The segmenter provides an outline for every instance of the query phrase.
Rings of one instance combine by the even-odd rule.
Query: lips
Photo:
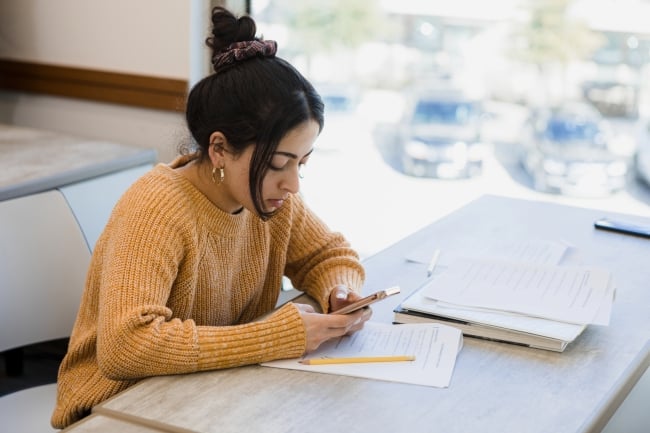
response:
[[[272,209],[278,209],[283,205],[284,201],[284,199],[269,199],[267,201]]]

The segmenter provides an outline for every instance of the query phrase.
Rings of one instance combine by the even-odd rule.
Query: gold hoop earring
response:
[[[219,179],[217,182],[216,175],[217,168],[213,167],[211,174],[211,176],[212,182],[218,185],[222,183],[224,183],[223,182],[225,178],[224,168],[223,167],[219,168]]]

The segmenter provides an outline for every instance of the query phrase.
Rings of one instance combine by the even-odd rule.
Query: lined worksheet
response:
[[[423,289],[423,294],[428,298],[458,306],[490,309],[512,312],[571,323],[586,324],[593,323],[603,303],[611,301],[610,273],[606,270],[587,267],[556,266],[487,259],[461,258],[449,265],[445,272],[430,281]]]
[[[314,352],[304,358],[275,361],[261,364],[265,366],[350,376],[438,387],[448,387],[451,381],[457,356],[462,347],[462,333],[457,328],[435,324],[406,324],[396,325],[372,322],[367,322],[363,329],[350,336],[346,336],[326,342]],[[312,359],[362,357],[392,356],[398,355],[415,355],[414,361],[381,362],[317,365],[306,365],[299,362],[305,358]]]

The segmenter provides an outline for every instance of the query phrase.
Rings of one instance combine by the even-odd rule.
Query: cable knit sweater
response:
[[[265,222],[245,209],[234,216],[219,210],[184,177],[173,169],[180,159],[170,165],[159,164],[132,185],[117,204],[94,250],[78,315],[71,335],[68,351],[59,369],[57,402],[52,418],[53,427],[63,428],[88,414],[92,407],[148,376],[188,373],[253,364],[275,359],[297,357],[304,353],[306,345],[305,329],[297,308],[290,303],[259,320],[275,308],[283,275],[287,275],[295,286],[312,296],[326,312],[330,291],[339,283],[358,291],[363,283],[364,272],[357,255],[340,234],[331,232],[306,206],[298,195],[291,196],[274,217]]]

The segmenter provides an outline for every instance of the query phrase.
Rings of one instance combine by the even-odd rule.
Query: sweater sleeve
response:
[[[159,375],[178,374],[248,365],[278,359],[298,357],[303,354],[306,346],[306,337],[303,324],[297,309],[294,304],[287,304],[262,321],[240,325],[216,327],[212,326],[196,326],[192,320],[173,319],[169,321],[165,321],[153,311],[148,315],[142,316],[140,321],[130,321],[131,327],[118,334],[120,338],[106,338],[104,346],[98,352],[98,362],[103,375],[114,380],[126,380]]]
[[[293,304],[289,303],[280,308],[263,321],[228,327],[228,333],[222,332],[215,332],[215,327],[199,327],[199,345],[200,349],[198,363],[199,370],[218,369],[263,362],[277,359],[294,358],[301,356],[304,352],[306,347],[306,336],[298,308]]]
[[[290,238],[287,255],[287,273],[296,287],[304,291],[316,300],[324,312],[329,311],[329,295],[336,285],[342,284],[357,292],[361,290],[365,276],[365,271],[359,259],[358,254],[341,234],[330,230],[325,223],[312,212],[299,196],[295,195],[293,199],[293,208]]]

